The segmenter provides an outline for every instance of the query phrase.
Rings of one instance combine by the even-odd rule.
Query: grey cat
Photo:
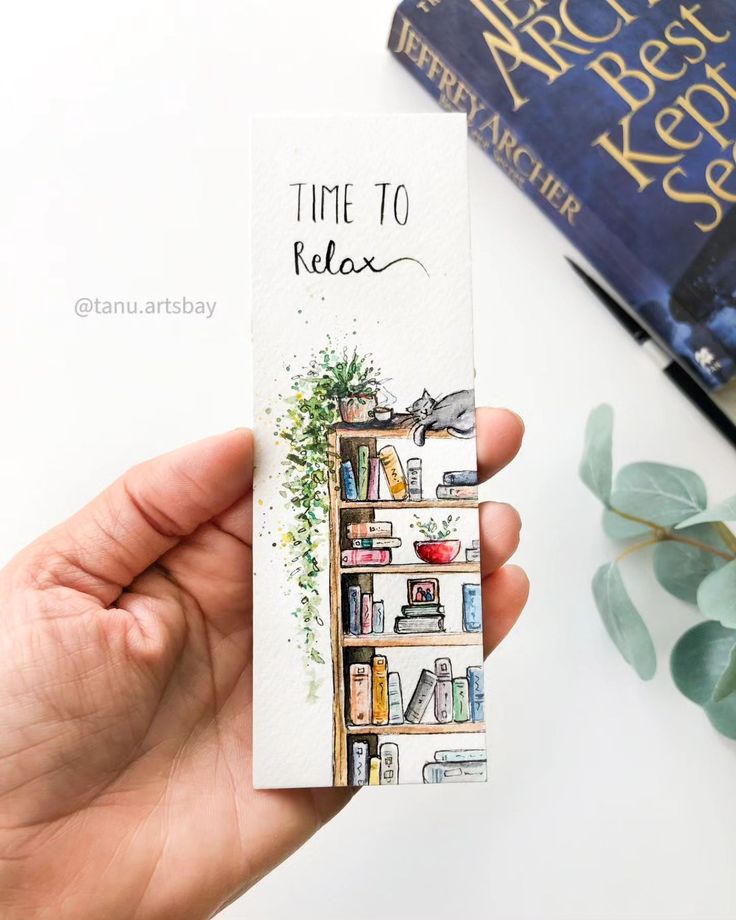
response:
[[[412,429],[414,443],[419,446],[424,446],[426,431],[447,431],[454,437],[467,439],[475,436],[475,403],[473,390],[461,390],[436,400],[425,389],[421,397],[408,407],[407,411],[416,423]]]

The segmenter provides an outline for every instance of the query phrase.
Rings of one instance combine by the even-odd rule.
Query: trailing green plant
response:
[[[661,586],[674,596],[696,606],[706,620],[683,633],[671,653],[670,666],[675,685],[687,697],[701,706],[717,731],[736,740],[736,537],[724,522],[736,520],[736,495],[708,509],[705,483],[694,471],[647,461],[623,466],[614,479],[612,457],[613,409],[603,404],[591,412],[586,429],[584,451],[579,472],[583,481],[604,505],[602,524],[605,533],[613,539],[631,541],[614,560],[597,569],[592,585],[594,599],[607,631],[626,661],[646,680],[655,676],[657,656],[648,627],[627,592],[618,564],[633,553],[652,545],[654,573]]]
[[[320,612],[320,585],[322,573],[325,569],[329,504],[328,484],[332,466],[329,454],[329,430],[339,419],[338,401],[355,386],[364,394],[376,372],[369,355],[349,354],[347,349],[336,349],[329,337],[327,343],[313,355],[303,371],[293,374],[289,395],[283,399],[284,410],[276,419],[276,435],[288,443],[288,453],[283,463],[280,493],[287,503],[293,521],[282,537],[282,545],[287,555],[288,576],[296,588],[297,603],[292,612],[297,622],[308,680],[308,699],[316,699],[321,679],[318,669],[326,663],[318,647],[319,632],[324,625]]]
[[[447,518],[439,523],[432,517],[423,520],[419,515],[414,514],[416,523],[411,523],[409,528],[416,528],[426,541],[440,541],[445,540],[457,532],[457,528],[458,516],[448,515]]]

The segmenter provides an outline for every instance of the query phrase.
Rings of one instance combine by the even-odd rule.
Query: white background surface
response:
[[[586,411],[604,399],[617,408],[616,460],[656,459],[699,469],[715,499],[734,492],[734,453],[641,354],[581,286],[560,258],[565,246],[547,222],[478,150],[470,149],[478,401],[515,407],[527,420],[527,437],[520,459],[485,489],[485,496],[513,501],[525,518],[519,559],[530,572],[534,588],[524,620],[487,666],[492,780],[487,787],[368,789],[326,830],[224,914],[229,919],[447,918],[471,915],[512,920],[733,918],[736,913],[734,853],[736,751],[672,685],[665,660],[677,635],[695,621],[693,611],[659,591],[646,560],[627,562],[627,579],[653,630],[662,661],[655,681],[644,685],[623,665],[604,632],[590,601],[589,577],[613,549],[598,527],[598,510],[575,475]],[[0,404],[2,415],[0,554],[2,559],[83,502],[129,464],[180,443],[250,420],[247,118],[254,113],[434,111],[434,103],[384,51],[393,2],[130,2],[14,5],[6,9],[0,44],[0,295]],[[75,317],[71,306],[79,296],[152,299],[183,296],[219,301],[214,318]]]

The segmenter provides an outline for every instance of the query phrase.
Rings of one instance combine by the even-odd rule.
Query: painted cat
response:
[[[447,431],[454,437],[467,439],[475,436],[475,403],[473,390],[461,390],[436,400],[425,389],[422,396],[406,409],[416,424],[412,429],[414,443],[419,446],[424,446],[426,431]]]

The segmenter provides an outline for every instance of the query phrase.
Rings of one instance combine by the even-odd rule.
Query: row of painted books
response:
[[[374,655],[369,663],[354,663],[349,666],[348,717],[353,726],[413,724],[421,723],[433,702],[433,718],[437,724],[476,722],[484,722],[484,702],[483,671],[481,666],[469,666],[464,676],[454,677],[450,658],[436,658],[433,671],[423,669],[408,705],[404,708],[401,680],[399,672],[389,672],[387,658],[383,655]]]
[[[348,524],[346,530],[347,538],[353,548],[341,552],[341,563],[343,567],[369,566],[381,566],[390,564],[392,560],[392,549],[401,547],[401,539],[393,536],[393,526],[391,522],[379,521],[369,521]]]
[[[392,501],[423,501],[422,470],[421,458],[412,458],[408,460],[405,468],[395,448],[390,444],[381,449],[375,457],[370,455],[368,446],[359,446],[357,454],[357,471],[350,459],[340,462],[344,501],[377,501],[379,497],[379,477],[382,470]],[[443,473],[443,483],[435,488],[437,500],[466,499],[477,500],[477,471],[460,470]]]
[[[466,782],[485,782],[487,775],[487,756],[484,749],[436,750],[433,761],[425,764],[422,773],[423,782],[428,784]],[[371,756],[368,741],[354,740],[351,749],[351,786],[378,785],[397,785],[399,781],[399,748],[395,742],[384,742],[378,746],[378,756]]]

